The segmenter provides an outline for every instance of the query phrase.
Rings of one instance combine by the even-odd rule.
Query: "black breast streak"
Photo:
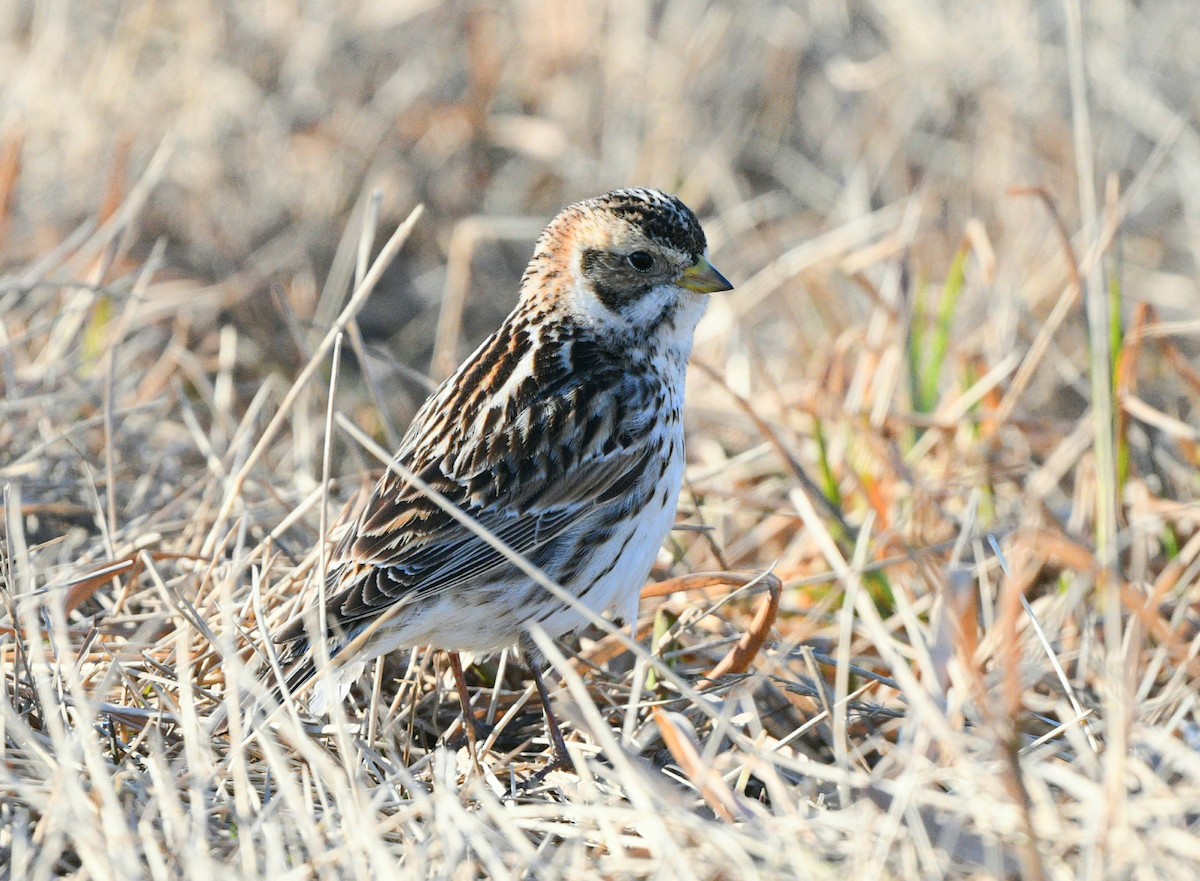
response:
[[[665,303],[663,307],[648,325],[650,327],[659,329],[659,332],[668,331],[674,328],[675,320],[678,307],[678,301]]]
[[[650,455],[645,454],[631,467],[611,484],[597,499],[597,503],[604,504],[615,501],[624,497],[637,487],[651,459]]]
[[[631,530],[612,559],[609,565],[595,576],[595,577],[580,593],[581,598],[587,594],[596,583],[612,572],[615,567],[620,563],[630,542],[639,534],[637,530]]]

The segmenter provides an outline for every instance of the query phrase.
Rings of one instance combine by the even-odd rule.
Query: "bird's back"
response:
[[[623,613],[636,598],[672,521],[683,464],[682,371],[675,363],[606,345],[576,326],[532,328],[516,313],[432,397],[413,422],[396,459],[431,488],[597,612],[617,604]],[[370,502],[335,554],[327,584],[326,614],[333,646],[344,643],[384,614],[389,619],[370,640],[369,656],[420,643],[453,650],[492,650],[515,642],[534,620],[555,636],[582,624],[585,618],[548,594],[495,549],[393,471],[378,483]],[[304,636],[298,621],[282,638]]]

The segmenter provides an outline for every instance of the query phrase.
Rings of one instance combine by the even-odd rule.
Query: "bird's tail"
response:
[[[280,655],[280,665],[283,675],[283,687],[276,686],[272,693],[275,705],[283,704],[285,692],[292,695],[303,695],[309,714],[319,717],[327,714],[335,701],[343,701],[351,686],[365,668],[363,661],[337,665],[330,671],[331,679],[318,676],[317,654],[307,637],[302,637],[286,643]],[[335,642],[329,646],[330,661],[336,659],[341,646]],[[308,694],[303,693],[312,684]]]
[[[352,684],[365,669],[365,662],[333,663],[328,676],[320,674],[318,655],[306,633],[281,640],[277,668],[273,665],[258,679],[259,687],[244,695],[237,712],[252,726],[274,716],[290,697],[306,709],[305,715],[319,717],[327,715],[333,704],[345,698]],[[214,735],[224,735],[228,730],[228,705],[222,705],[209,721],[209,731]],[[346,640],[334,638],[329,641],[330,660],[334,661]],[[274,675],[276,668],[282,676]]]
[[[260,674],[255,687],[243,693],[236,711],[249,725],[258,724],[253,721],[271,717],[285,702],[285,694],[294,694],[305,686],[315,675],[316,667],[308,647],[307,637],[288,642],[279,653],[279,668],[283,674],[282,685],[269,666],[265,674]],[[228,705],[222,705],[210,721],[210,730],[213,735],[223,735],[229,731]]]
[[[309,683],[316,674],[316,661],[309,638],[302,636],[283,645],[279,654],[279,662],[283,677],[283,686],[276,686],[275,695],[281,702],[284,689],[289,693],[296,693]]]

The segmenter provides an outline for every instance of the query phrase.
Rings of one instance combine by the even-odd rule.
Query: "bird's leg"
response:
[[[481,730],[470,704],[470,700],[460,656],[458,652],[450,651],[447,653],[456,685],[463,714],[463,719],[472,765],[479,771],[478,752],[478,741],[485,739],[485,734]]]
[[[550,763],[537,774],[535,779],[541,779],[550,771],[558,769],[574,770],[574,764],[569,754],[558,722],[552,710],[549,695],[543,680],[540,659],[536,654],[529,658],[529,664],[542,705],[545,720],[553,749],[553,757]]]

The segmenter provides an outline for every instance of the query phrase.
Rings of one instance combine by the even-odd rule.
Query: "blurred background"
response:
[[[11,0],[0,7],[0,268],[11,270],[53,250],[90,218],[104,220],[143,181],[149,191],[119,255],[134,266],[161,240],[164,271],[202,283],[254,335],[278,330],[269,288],[277,285],[302,319],[327,322],[350,284],[345,273],[330,274],[341,241],[356,238],[368,192],[383,192],[380,238],[419,201],[429,212],[361,320],[365,334],[420,371],[427,367],[448,263],[470,270],[466,336],[483,334],[507,310],[536,232],[564,203],[632,183],[674,190],[706,218],[718,266],[741,286],[775,264],[723,318],[753,338],[760,320],[776,318],[780,290],[818,343],[854,310],[868,311],[872,300],[848,277],[867,264],[874,275],[900,266],[913,277],[943,275],[972,218],[998,257],[991,275],[972,280],[990,294],[964,303],[962,331],[995,330],[992,346],[1009,349],[1022,321],[1037,321],[1061,290],[1066,265],[1044,204],[1008,193],[1018,186],[1044,186],[1072,231],[1082,223],[1070,100],[1067,8],[1061,0],[1015,0],[1001,4],[876,0],[744,3],[548,0],[443,3],[418,0],[199,2],[195,0]],[[1191,304],[1200,203],[1200,141],[1196,129],[1200,18],[1189,0],[1138,3],[1095,0],[1081,4],[1094,185],[1101,201],[1110,172],[1125,195],[1161,148],[1130,204],[1118,251],[1129,292],[1168,311]],[[779,263],[780,256],[829,230],[843,230],[820,250]],[[838,272],[837,261],[873,243],[880,249]]]

